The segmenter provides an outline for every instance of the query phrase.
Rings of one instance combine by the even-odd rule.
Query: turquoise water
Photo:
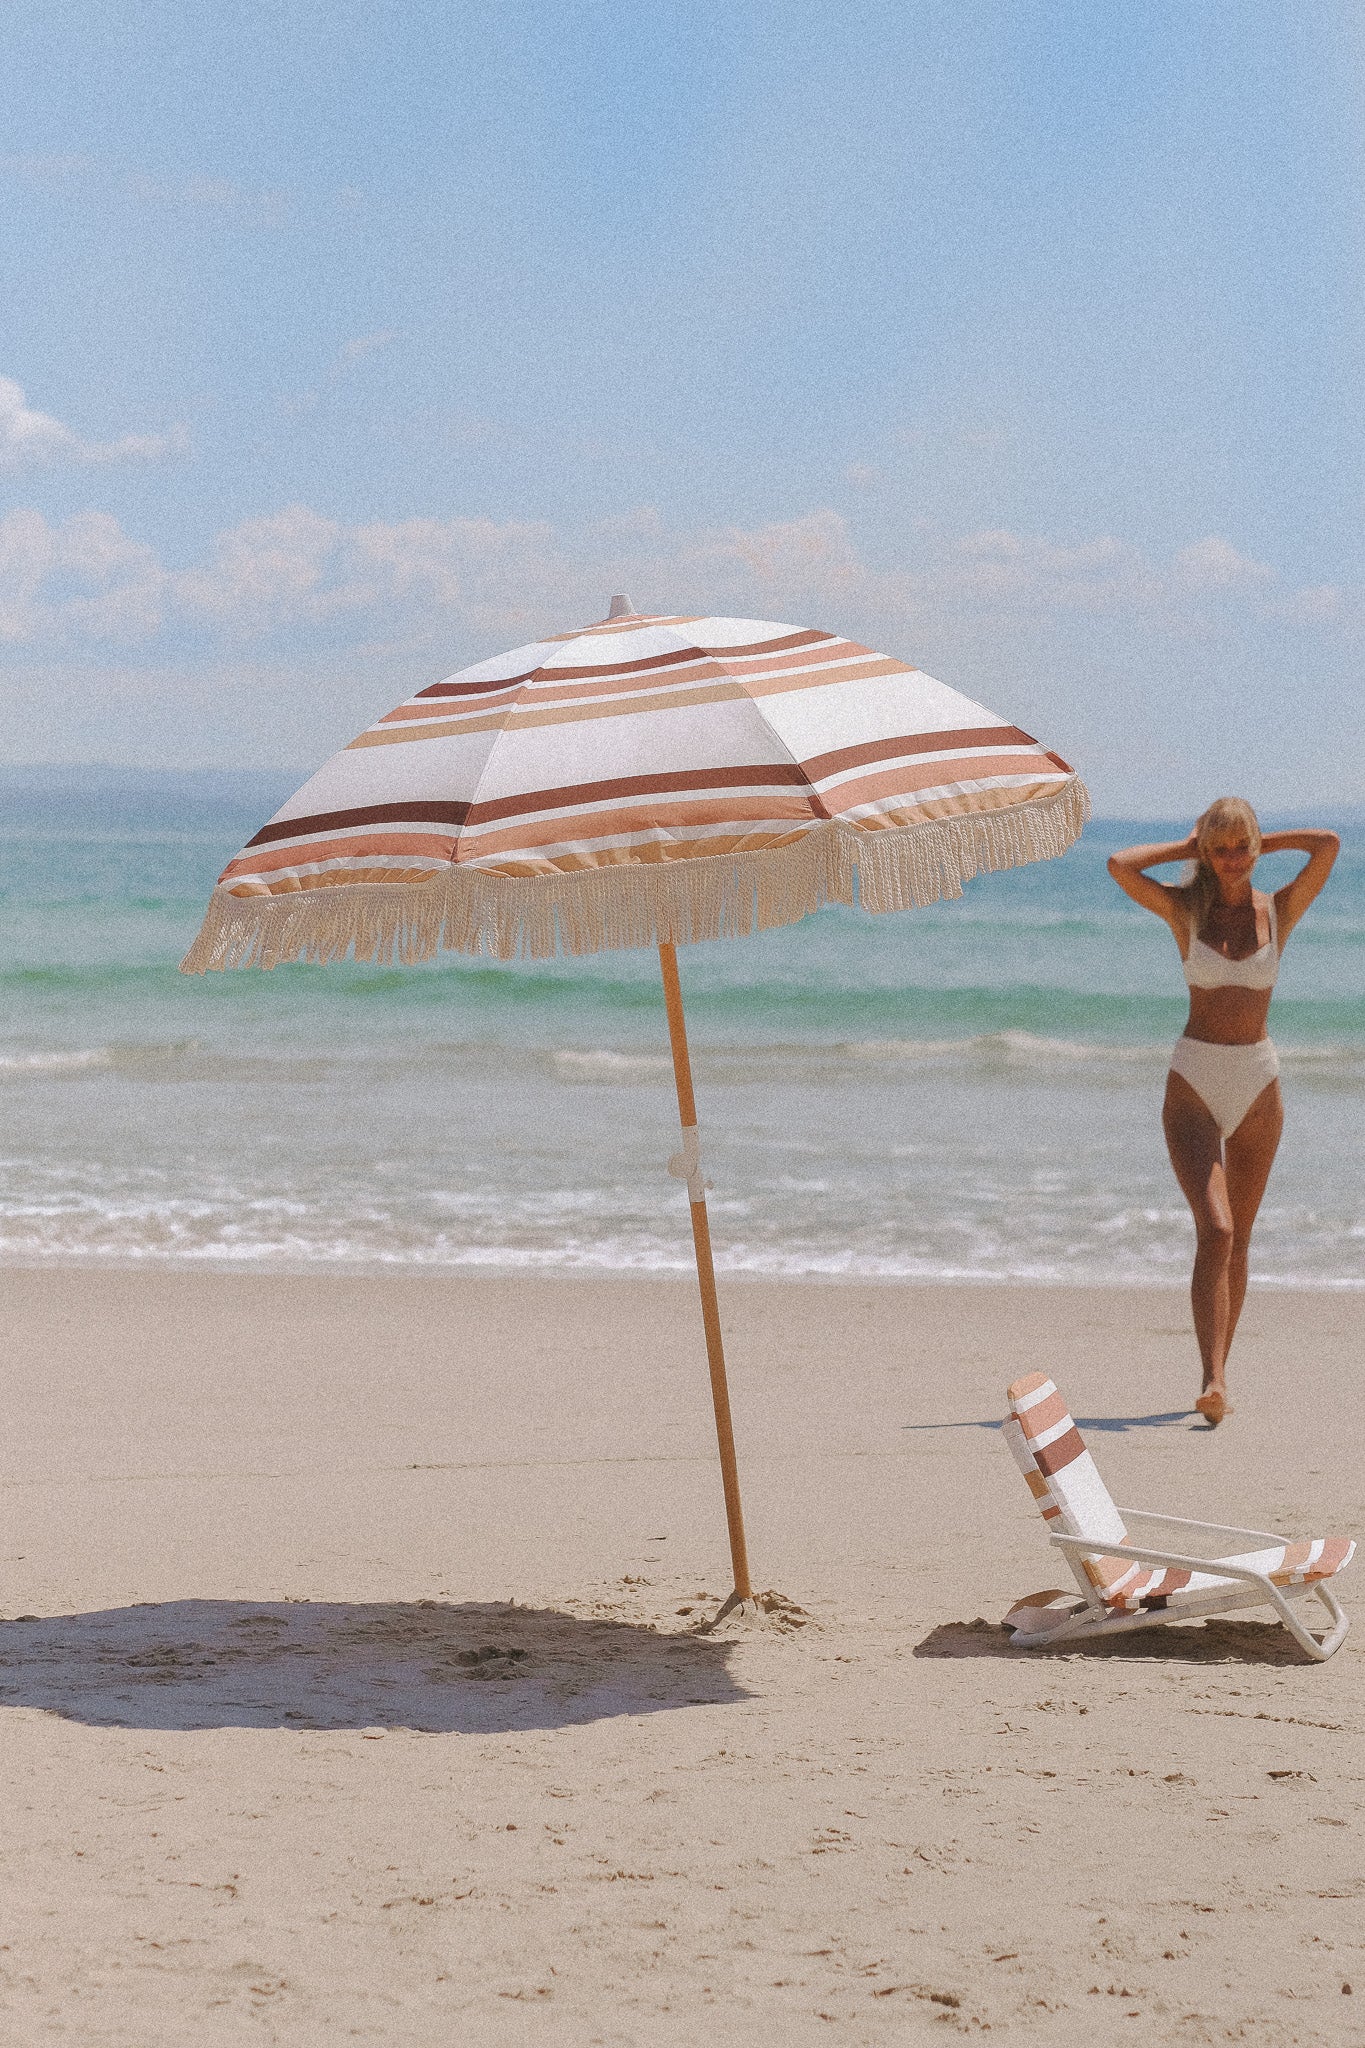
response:
[[[146,778],[66,787],[6,785],[0,827],[0,1259],[262,1268],[674,1270],[690,1259],[684,1192],[663,1173],[677,1130],[656,957],[646,952],[512,968],[448,959],[428,969],[294,968],[187,979],[176,971],[218,869],[289,790],[267,778]],[[778,934],[687,949],[681,956],[720,1266],[765,1274],[1133,1281],[1184,1277],[1190,1226],[1165,1158],[1158,1117],[1164,1063],[1184,1018],[1183,988],[1169,935],[1119,895],[1103,870],[1108,850],[1150,828],[1094,825],[1064,859],[973,883],[962,901],[887,919],[834,909]],[[1365,1206],[1358,1177],[1365,1090],[1365,841],[1357,835],[1288,951],[1271,1025],[1283,1058],[1288,1128],[1253,1250],[1256,1278],[1280,1284],[1365,1285]],[[1297,863],[1280,856],[1257,880],[1277,884]]]

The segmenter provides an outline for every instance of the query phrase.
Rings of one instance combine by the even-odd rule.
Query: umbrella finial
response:
[[[611,597],[608,615],[608,619],[612,620],[633,615],[634,609],[629,598],[622,594],[616,594]]]

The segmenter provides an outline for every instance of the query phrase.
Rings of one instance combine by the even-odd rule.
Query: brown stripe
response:
[[[1048,1477],[1061,1470],[1085,1453],[1085,1445],[1074,1425],[1070,1431],[1046,1446],[1030,1445],[1031,1452],[1040,1470]]]
[[[706,704],[741,700],[745,686],[721,670],[714,682],[689,689],[636,689],[619,698],[534,709],[518,701],[482,716],[468,715],[457,719],[455,715],[418,724],[380,725],[362,734],[349,744],[348,751],[376,746],[464,736],[483,730],[517,731],[539,726],[585,722],[595,719],[664,712]]]
[[[443,801],[408,801],[374,805],[277,821],[267,825],[246,843],[248,847],[266,844],[281,839],[368,825],[394,823],[463,825],[470,809],[467,803]]]
[[[825,642],[835,644],[840,637],[817,629],[805,629],[768,641],[730,646],[709,646],[705,651],[718,658],[754,656]],[[869,651],[854,647],[852,643],[846,643],[856,652]]]
[[[470,805],[466,819],[471,828],[500,820],[552,809],[571,809],[590,804],[613,802],[644,795],[671,794],[687,790],[714,790],[724,788],[758,788],[804,785],[807,777],[796,763],[776,763],[749,767],[718,767],[615,779],[524,794]],[[593,820],[574,820],[580,831]]]
[[[1042,764],[1038,756],[999,755],[974,761],[960,756],[916,767],[906,762],[821,787],[820,800],[828,814],[846,818],[872,803],[895,806],[899,802],[915,802],[924,791],[962,792],[969,809],[980,809],[981,799],[993,793],[1006,795],[1013,804],[1025,802],[1045,788],[1056,786],[1060,773]],[[1005,790],[987,791],[982,784],[1009,777]]]
[[[437,863],[451,860],[457,835],[406,831],[375,833],[307,841],[301,845],[281,845],[253,854],[244,853],[231,862],[220,877],[220,881],[239,874],[276,871],[315,863],[359,860],[368,865],[382,856],[398,857],[409,863],[427,854]]]
[[[851,668],[841,662],[799,667],[772,676],[754,677],[733,674],[724,664],[707,659],[650,677],[602,679],[588,685],[562,685],[484,712],[454,708],[433,717],[398,717],[397,725],[386,718],[351,742],[348,751],[376,746],[464,736],[486,730],[516,731],[535,726],[675,710],[705,704],[782,694],[880,674],[909,671],[889,658]],[[700,673],[707,673],[715,680],[686,689],[678,682]],[[563,703],[562,698],[580,700],[585,690],[593,701]]]
[[[545,667],[535,672],[538,681],[570,681],[594,677],[641,673],[696,659],[722,659],[728,656],[755,656],[836,639],[835,636],[810,630],[792,634],[781,639],[731,648],[704,648],[694,645],[633,661],[615,662],[598,666],[581,666]]]
[[[904,736],[846,747],[806,760],[802,765],[812,781],[875,761],[917,754],[954,751],[963,748],[1037,744],[1030,736],[1013,726],[994,726],[985,728],[953,730]]]
[[[546,643],[567,643],[582,639],[601,637],[639,631],[646,627],[661,625],[680,626],[700,620],[709,615],[696,614],[684,615],[652,615],[630,614],[617,621],[602,621],[564,633],[543,636]]]
[[[654,799],[637,807],[571,813],[568,817],[536,820],[520,816],[500,828],[471,820],[460,840],[460,859],[475,864],[496,855],[560,846],[582,852],[593,859],[608,839],[665,833],[680,840],[692,827],[728,823],[745,831],[768,830],[780,823],[808,825],[814,821],[804,791],[792,797],[771,792],[759,799],[749,794],[725,800],[708,791],[704,796],[688,801]]]
[[[547,671],[539,671],[530,679],[535,685],[535,693],[527,698],[527,706],[539,709],[550,703],[597,698],[614,689],[639,695],[643,688],[655,683],[663,691],[674,683],[698,679],[714,680],[729,674],[708,656],[690,653],[667,670],[645,678],[626,670],[593,674],[593,680],[581,681],[583,671],[567,671],[580,680],[546,687]],[[451,696],[439,703],[417,708],[415,699],[386,714],[378,723],[450,715]]]
[[[567,681],[614,675],[629,675],[705,659],[754,657],[823,643],[838,644],[837,636],[811,629],[777,639],[739,647],[703,648],[693,645],[638,660],[597,665],[542,667],[505,678],[463,683],[457,679],[437,683],[417,693],[413,701],[470,696],[502,689],[530,681]],[[851,643],[844,643],[852,655],[870,652]]]
[[[459,698],[487,693],[509,688],[527,681],[540,672],[533,670],[506,678],[463,683],[452,681],[435,684],[418,693],[414,701],[442,698]]]

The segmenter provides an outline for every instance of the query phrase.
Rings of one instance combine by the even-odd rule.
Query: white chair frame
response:
[[[1049,1541],[1067,1556],[1087,1604],[1064,1621],[1041,1630],[1012,1632],[1011,1642],[1022,1648],[1125,1632],[1268,1604],[1301,1648],[1314,1660],[1325,1661],[1339,1648],[1351,1624],[1326,1580],[1295,1586],[1276,1585],[1266,1573],[1222,1559],[1126,1542],[1111,1553],[1091,1539],[1053,1533]],[[1177,1609],[1149,1609],[1134,1613],[1112,1614],[1085,1571],[1085,1559],[1114,1554],[1135,1562],[1218,1575],[1243,1584],[1243,1592],[1226,1586],[1185,1598]],[[1259,1546],[1282,1545],[1295,1540],[1272,1532],[1212,1524],[1118,1506],[1121,1518],[1209,1536],[1250,1538]],[[1333,1625],[1321,1639],[1315,1637],[1292,1610],[1292,1600],[1314,1594],[1328,1610]]]

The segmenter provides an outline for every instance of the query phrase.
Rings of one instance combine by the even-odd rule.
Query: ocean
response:
[[[452,957],[418,969],[293,967],[188,978],[176,971],[218,870],[300,778],[8,772],[0,793],[0,1261],[221,1270],[683,1272],[691,1259],[685,1190],[664,1169],[678,1132],[657,959],[650,951],[510,967]],[[718,1268],[732,1274],[898,1281],[956,1279],[1138,1284],[1187,1278],[1193,1231],[1167,1162],[1158,1118],[1164,1067],[1185,1013],[1179,962],[1166,930],[1119,895],[1103,866],[1112,847],[1172,828],[1095,822],[1065,858],[973,882],[961,901],[880,919],[836,907],[778,933],[680,950]],[[1365,1092],[1365,833],[1353,830],[1326,892],[1291,939],[1272,1014],[1287,1106],[1286,1133],[1253,1244],[1253,1279],[1273,1286],[1365,1287],[1361,1145]],[[1276,887],[1297,863],[1278,855],[1257,877]]]

